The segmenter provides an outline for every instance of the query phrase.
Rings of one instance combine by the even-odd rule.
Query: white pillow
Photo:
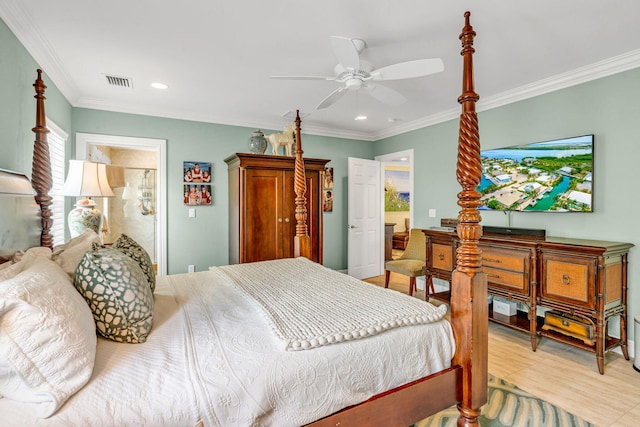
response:
[[[95,326],[90,309],[74,287],[68,275],[55,263],[47,258],[45,253],[21,260],[22,271],[13,277],[0,282],[0,395],[33,406],[34,413],[41,418],[49,417],[59,409],[69,397],[85,385],[91,376],[95,360],[96,342]]]
[[[14,260],[12,264],[5,267],[5,264],[10,264],[10,262],[3,264],[3,268],[0,269],[0,281],[6,280],[14,277],[33,263],[36,258],[40,258],[51,259],[52,255],[51,249],[44,247],[34,247],[24,251],[18,251],[19,257],[14,256]]]
[[[1,271],[13,265],[13,262],[10,260],[5,262],[1,264],[0,265],[0,271]]]
[[[74,276],[76,268],[86,252],[92,250],[93,243],[101,243],[98,234],[91,229],[87,229],[81,234],[71,239],[65,244],[54,247],[53,250],[52,259],[61,266],[64,271],[72,278]]]

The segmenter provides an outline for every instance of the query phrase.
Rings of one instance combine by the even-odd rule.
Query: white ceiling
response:
[[[280,129],[289,119],[282,114],[299,109],[303,115],[303,132],[368,140],[375,140],[455,117],[460,113],[456,100],[461,91],[460,31],[464,23],[463,14],[469,9],[476,34],[474,65],[481,110],[640,66],[640,0],[559,0],[516,1],[494,0],[324,0],[320,1],[280,0],[190,0],[181,2],[165,0],[113,0],[108,2],[80,0],[1,0],[0,16],[73,106],[269,129]],[[328,109],[315,110],[317,103],[339,86],[333,81],[270,80],[269,75],[332,75],[336,61],[329,40],[334,35],[365,39],[369,48],[362,54],[377,68],[394,63],[423,58],[441,57],[446,71],[435,75],[385,83],[409,99],[400,107],[386,106],[365,93],[348,93]],[[106,84],[106,74],[131,78],[133,89],[113,87]],[[149,87],[158,80],[170,86],[163,92]],[[368,115],[367,121],[353,121],[355,113]]]

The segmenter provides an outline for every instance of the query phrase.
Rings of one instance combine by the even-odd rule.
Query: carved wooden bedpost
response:
[[[46,126],[46,118],[44,104],[44,94],[46,87],[42,79],[42,69],[37,69],[38,76],[34,84],[36,95],[36,126],[32,129],[35,134],[35,139],[33,152],[32,171],[32,187],[36,191],[35,200],[39,204],[41,213],[41,228],[42,228],[40,245],[51,248],[53,247],[53,237],[50,233],[52,225],[52,213],[49,207],[52,202],[52,198],[49,194],[52,184],[51,168],[47,138],[47,134],[49,131]]]
[[[299,114],[299,110],[296,110],[295,129],[296,144],[295,149],[294,184],[294,188],[296,196],[295,203],[296,233],[294,239],[294,257],[302,256],[311,259],[310,238],[308,234],[306,198],[306,181],[300,130],[301,120]]]
[[[487,402],[487,375],[488,306],[486,277],[481,268],[481,252],[478,245],[482,230],[478,208],[480,204],[480,194],[476,189],[481,179],[481,170],[479,132],[475,103],[480,98],[474,91],[472,56],[474,52],[473,43],[475,33],[469,21],[470,13],[465,12],[465,25],[460,36],[464,63],[463,74],[463,91],[458,100],[462,107],[459,136],[457,166],[457,179],[463,189],[458,195],[458,203],[461,208],[458,217],[457,233],[461,243],[457,251],[457,267],[452,276],[451,302],[452,316],[457,346],[454,362],[463,366],[463,400],[458,406],[460,413],[457,426],[479,426],[477,418],[480,414],[480,407]]]

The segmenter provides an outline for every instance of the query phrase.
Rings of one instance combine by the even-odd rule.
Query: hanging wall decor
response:
[[[213,196],[212,195],[212,170],[211,163],[207,162],[201,162],[183,161],[183,193],[184,191],[183,202],[186,205],[212,205]]]
[[[332,212],[333,208],[333,193],[334,189],[333,180],[333,167],[326,167],[324,172],[323,191],[323,212]]]

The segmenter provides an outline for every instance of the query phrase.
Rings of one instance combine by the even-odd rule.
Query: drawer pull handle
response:
[[[438,259],[441,261],[445,259],[445,257],[443,253],[441,253],[438,255]]]
[[[499,264],[501,261],[498,259],[483,258],[483,260],[488,262],[497,263]]]
[[[564,320],[562,320],[562,325],[566,327],[569,327],[570,325],[570,323],[568,321]]]
[[[565,285],[570,285],[571,283],[571,279],[569,275],[567,274],[563,274],[562,279],[562,283]]]
[[[487,277],[495,278],[499,278],[501,277],[497,274],[486,274]]]

